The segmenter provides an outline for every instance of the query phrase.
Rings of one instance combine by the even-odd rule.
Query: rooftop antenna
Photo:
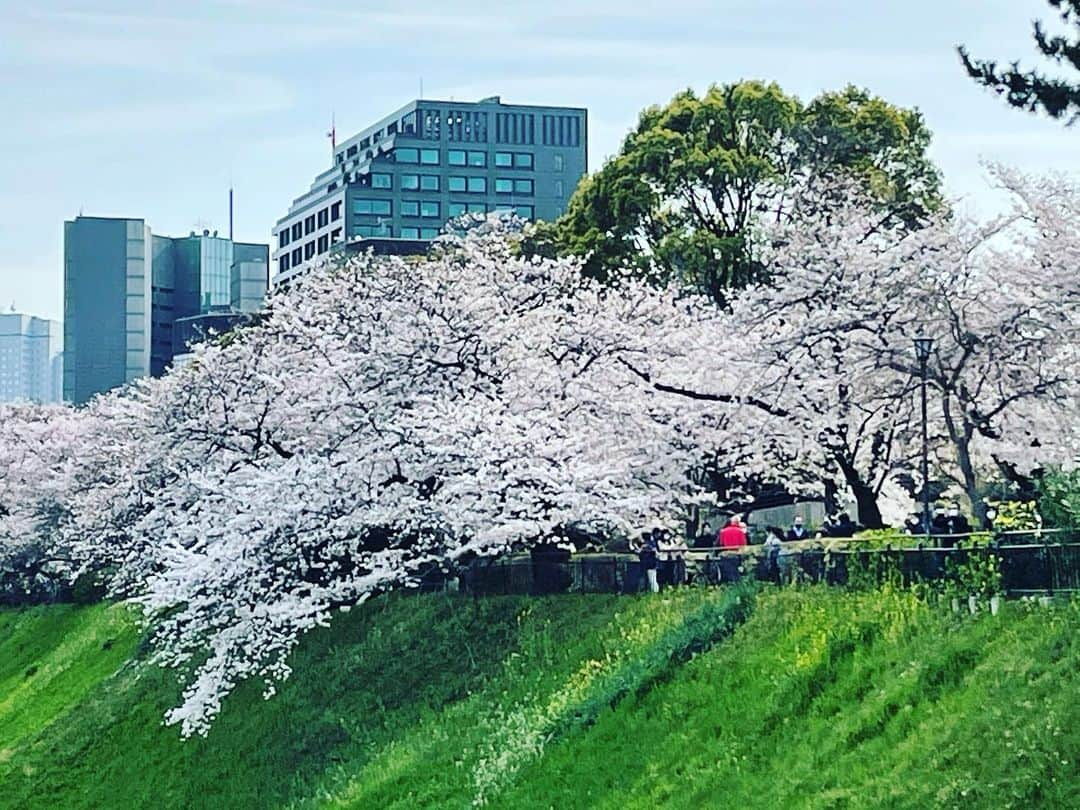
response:
[[[332,117],[331,128],[327,135],[328,138],[330,138],[332,146],[332,157],[334,157],[334,153],[336,153],[336,127],[334,114],[332,111]]]

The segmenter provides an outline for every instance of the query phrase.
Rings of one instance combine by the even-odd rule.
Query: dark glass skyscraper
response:
[[[151,232],[142,219],[120,219],[81,216],[65,223],[64,280],[64,400],[82,404],[96,394],[124,384],[148,373],[150,364],[151,324]]]

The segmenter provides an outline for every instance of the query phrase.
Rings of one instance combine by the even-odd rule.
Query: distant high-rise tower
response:
[[[118,219],[80,216],[65,223],[64,283],[64,400],[82,404],[95,395],[147,375],[150,369],[151,323],[151,278],[150,230],[142,219]]]
[[[0,401],[33,401],[47,403],[60,402],[62,394],[62,359],[60,326],[58,322],[15,312],[13,308],[11,312],[0,314]]]
[[[186,351],[186,342],[176,348],[176,322],[213,315],[216,328],[238,321],[260,307],[267,283],[268,245],[236,243],[208,231],[179,238],[155,236],[141,219],[118,219],[80,216],[65,224],[65,326],[64,399],[80,405],[95,395],[147,375],[161,376],[180,352]]]
[[[474,103],[418,99],[339,144],[333,137],[334,166],[318,175],[308,192],[297,198],[275,227],[274,284],[286,282],[338,250],[374,248],[385,252],[417,252],[437,236],[446,221],[466,213],[513,211],[525,219],[553,220],[565,211],[567,202],[587,168],[587,110],[580,108],[504,104],[497,95]]]

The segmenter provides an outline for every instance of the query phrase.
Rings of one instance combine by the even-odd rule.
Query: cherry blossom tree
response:
[[[89,419],[60,406],[20,403],[0,406],[0,592],[9,591],[24,598],[47,598],[59,592],[70,578],[74,562],[71,552],[58,537],[57,528],[68,513],[68,502],[72,488],[72,473],[86,447],[84,429]]]
[[[422,573],[543,541],[572,525],[627,534],[658,522],[675,527],[689,507],[709,499],[702,468],[782,483],[794,492],[854,496],[863,524],[882,525],[901,479],[917,469],[917,371],[910,340],[918,333],[932,337],[932,448],[941,471],[954,474],[974,501],[981,483],[1004,464],[1020,470],[1076,458],[1078,325],[1076,190],[1064,182],[998,174],[1018,205],[1011,215],[985,225],[942,213],[914,232],[890,221],[854,189],[796,201],[795,217],[761,235],[771,281],[744,290],[724,306],[674,287],[659,289],[634,278],[604,286],[583,276],[578,261],[524,257],[514,248],[518,237],[497,219],[473,221],[425,259],[355,256],[274,295],[259,322],[196,348],[190,365],[98,398],[84,409],[21,406],[0,411],[0,561],[32,559],[72,576],[90,572],[145,611],[158,662],[182,671],[184,700],[166,716],[185,736],[207,732],[230,690],[244,679],[262,679],[268,697],[289,673],[288,655],[305,632],[328,621],[334,610],[418,580]]]
[[[677,364],[639,371],[643,381],[693,400],[711,400],[724,408],[724,431],[699,434],[702,441],[721,441],[726,460],[795,491],[848,492],[855,499],[861,523],[874,527],[884,523],[879,500],[888,490],[893,501],[900,477],[912,478],[918,448],[915,394],[920,370],[912,350],[912,338],[921,334],[935,339],[928,375],[932,389],[931,444],[941,472],[957,479],[978,512],[980,486],[1010,456],[1024,455],[1027,470],[1044,458],[1059,462],[1076,448],[1077,402],[1075,362],[1078,345],[1076,251],[1080,244],[1075,224],[1080,192],[1062,179],[1032,179],[998,168],[994,174],[1016,204],[1011,214],[985,224],[944,212],[913,230],[886,219],[856,188],[800,199],[793,220],[763,235],[770,282],[750,287],[723,309],[698,312],[695,327],[705,350],[687,350]]]
[[[327,621],[333,609],[415,580],[422,569],[535,542],[571,523],[629,531],[649,520],[677,521],[687,490],[684,471],[694,462],[688,425],[708,424],[708,418],[664,407],[662,393],[641,384],[621,360],[650,341],[647,324],[660,323],[675,303],[642,287],[614,302],[599,284],[583,279],[576,263],[514,258],[504,233],[469,235],[426,262],[364,256],[309,279],[274,299],[261,324],[197,350],[191,363],[159,381],[137,387],[109,406],[147,458],[127,458],[122,487],[118,477],[84,497],[85,515],[69,524],[112,565],[117,592],[131,594],[153,620],[158,661],[190,672],[183,704],[167,715],[187,734],[206,731],[224,696],[243,678],[261,677],[271,694],[274,682],[288,675],[287,655],[303,632]]]
[[[927,373],[937,398],[936,420],[964,490],[977,516],[981,518],[979,467],[999,463],[1019,444],[1027,444],[1023,465],[1028,469],[1050,460],[1061,461],[1076,430],[1080,399],[1075,370],[1080,348],[1080,286],[1072,262],[1080,243],[1075,217],[1080,203],[1080,189],[1058,178],[1030,178],[996,166],[995,177],[1014,202],[1011,213],[988,224],[948,220],[912,239],[918,250],[907,263],[906,295],[912,306],[893,322],[893,340],[871,352],[877,363],[904,372],[914,369],[909,354],[902,350],[902,338],[920,332],[935,339]]]

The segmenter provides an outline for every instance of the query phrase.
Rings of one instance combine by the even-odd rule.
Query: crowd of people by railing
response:
[[[661,529],[648,529],[631,549],[637,553],[638,561],[647,589],[655,592],[660,589],[659,569],[664,566],[666,581],[676,585],[687,582],[687,553],[691,551],[735,552],[756,544],[761,552],[757,555],[768,578],[781,582],[795,580],[803,554],[821,554],[829,549],[837,549],[858,541],[857,534],[864,528],[843,511],[829,517],[815,530],[809,529],[801,515],[796,515],[786,530],[775,526],[764,526],[764,541],[752,545],[746,521],[738,514],[728,517],[714,535],[707,535],[691,549],[683,538],[673,538]],[[1051,536],[1060,541],[1076,542],[1077,538],[1060,536],[1052,530],[994,531],[992,525],[993,513],[989,515],[990,532],[974,532],[970,521],[953,505],[936,508],[928,524],[920,515],[914,515],[905,523],[904,532],[910,539],[912,548],[949,550],[976,542],[1012,543],[1028,544],[1044,542]],[[896,544],[897,550],[908,545],[902,542]]]
[[[771,561],[780,566],[779,559],[797,553],[794,546],[786,546],[785,543],[796,543],[822,537],[852,537],[862,527],[851,519],[847,513],[841,512],[833,518],[824,522],[816,534],[812,534],[801,515],[796,515],[786,532],[776,527],[767,527],[764,548]],[[685,552],[690,550],[685,541],[668,539],[662,529],[652,529],[643,535],[637,547],[639,562],[646,577],[649,589],[655,592],[659,590],[657,572],[663,554],[668,561],[676,563],[676,580],[681,581],[685,579]],[[732,515],[715,534],[715,547],[722,550],[735,550],[750,545],[747,527],[739,515]]]

